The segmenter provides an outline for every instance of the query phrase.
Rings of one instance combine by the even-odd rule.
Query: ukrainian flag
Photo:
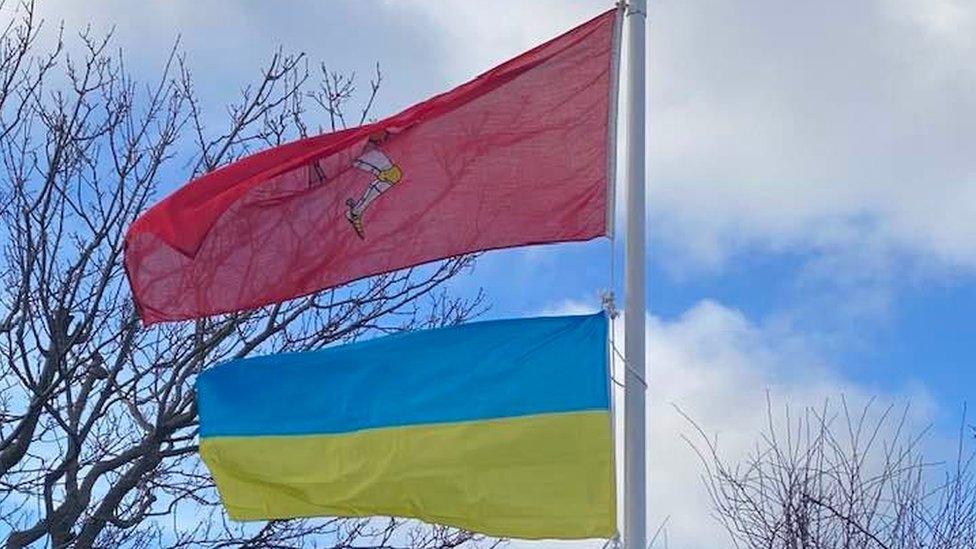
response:
[[[237,521],[317,516],[408,516],[501,537],[570,539],[613,536],[616,530],[614,475],[606,345],[607,321],[603,314],[483,322],[385,337],[306,353],[275,355],[229,362],[202,373],[197,383],[202,457],[212,473],[228,513]]]

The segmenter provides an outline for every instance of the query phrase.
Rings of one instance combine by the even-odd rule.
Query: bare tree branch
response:
[[[190,64],[176,41],[157,78],[147,84],[134,81],[109,36],[82,30],[72,48],[64,48],[60,34],[50,51],[38,51],[41,25],[29,0],[0,31],[0,281],[0,519],[7,546],[96,547],[453,547],[462,543],[495,544],[471,533],[396,519],[319,519],[241,525],[226,520],[212,482],[197,456],[196,375],[218,361],[260,353],[307,350],[377,334],[459,323],[483,311],[482,295],[464,299],[449,295],[444,284],[470,268],[475,257],[467,256],[389,274],[255,311],[142,329],[134,309],[121,262],[125,230],[156,196],[161,177],[183,179],[218,167],[254,150],[302,137],[323,118],[341,127],[355,89],[354,77],[325,72],[314,90],[304,56],[275,51],[254,84],[243,87],[238,101],[227,108],[225,120],[209,114],[195,93]],[[382,81],[378,66],[356,120],[367,120]]]
[[[705,484],[717,518],[723,523],[736,547],[761,548],[862,548],[893,549],[924,548],[946,549],[976,546],[976,481],[973,474],[974,452],[964,450],[965,430],[961,430],[956,463],[940,464],[926,462],[920,445],[926,431],[907,433],[908,406],[898,411],[891,405],[880,409],[871,401],[858,411],[851,411],[845,398],[838,407],[825,403],[820,409],[805,409],[800,417],[793,420],[787,407],[782,414],[774,413],[767,397],[768,426],[755,449],[743,462],[730,463],[720,455],[717,441],[681,411],[698,435],[687,440],[702,462]]]

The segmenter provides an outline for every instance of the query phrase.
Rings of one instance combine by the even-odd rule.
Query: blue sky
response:
[[[761,424],[762,392],[799,406],[842,395],[912,403],[917,426],[934,422],[941,434],[956,428],[963,403],[976,395],[976,326],[971,317],[976,307],[976,114],[976,5],[960,0],[873,0],[802,3],[767,0],[728,2],[662,0],[650,2],[648,132],[650,321],[652,405],[652,525],[670,515],[669,529],[674,546],[709,546],[719,533],[699,526],[704,516],[702,494],[675,495],[698,481],[678,436],[686,427],[669,406],[674,402],[728,441],[731,452],[747,447]],[[575,0],[473,2],[442,0],[291,2],[288,7],[258,2],[77,3],[65,1],[42,4],[47,19],[117,28],[117,41],[136,73],[154,74],[174,37],[181,35],[199,88],[217,116],[279,44],[335,68],[365,74],[379,61],[385,75],[376,113],[384,116],[456,84],[609,7],[610,2]],[[608,241],[493,252],[455,286],[462,293],[484,286],[495,317],[594,309],[609,282]]]

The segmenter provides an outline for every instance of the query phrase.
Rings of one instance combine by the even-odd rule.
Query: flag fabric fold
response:
[[[142,321],[148,324],[240,311],[305,295],[357,279],[470,252],[541,243],[586,240],[606,234],[612,162],[616,9],[610,11],[485,73],[466,84],[372,124],[297,141],[246,157],[188,183],[139,216],[126,234],[125,266]]]
[[[575,539],[613,536],[616,528],[613,450],[609,401],[606,316],[600,314],[482,322],[380,338],[313,352],[268,356],[230,362],[201,373],[197,383],[200,423],[200,452],[214,477],[226,510],[234,520],[253,520],[316,516],[390,516],[411,517],[501,537]]]

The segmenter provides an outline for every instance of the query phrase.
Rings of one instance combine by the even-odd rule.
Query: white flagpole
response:
[[[646,433],[645,294],[645,50],[646,0],[629,0],[626,10],[628,63],[627,68],[627,105],[626,164],[627,168],[625,290],[625,356],[624,467],[624,549],[646,549],[647,540],[646,517]]]

